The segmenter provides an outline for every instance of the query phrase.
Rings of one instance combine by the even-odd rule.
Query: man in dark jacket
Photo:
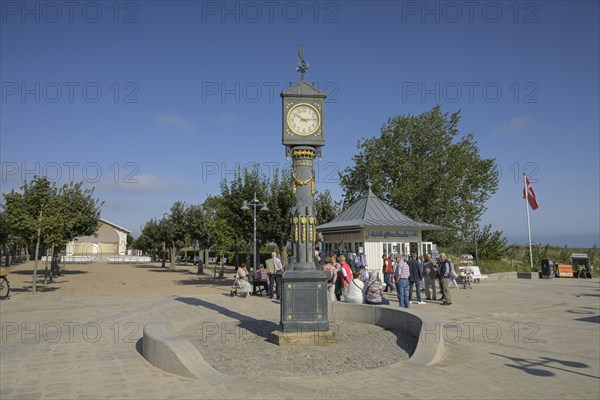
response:
[[[420,291],[420,283],[423,278],[422,271],[419,267],[419,263],[416,253],[412,253],[410,258],[408,262],[410,272],[409,281],[410,285],[409,292],[409,299],[412,300],[413,286],[417,287],[416,288],[417,304],[427,304],[422,301]]]
[[[452,302],[448,284],[448,281],[451,269],[449,261],[448,261],[445,253],[440,253],[439,257],[440,261],[438,265],[438,271],[441,289],[442,291],[442,305],[448,305],[452,304]]]

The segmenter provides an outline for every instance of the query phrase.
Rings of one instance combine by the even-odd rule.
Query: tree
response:
[[[292,205],[292,194],[290,188],[291,174],[291,170],[283,170],[281,179],[279,179],[279,171],[276,169],[272,180],[269,186],[269,191],[267,204],[268,204],[269,211],[260,216],[267,222],[266,238],[276,244],[283,264],[286,267],[288,260],[288,242],[291,236],[290,212]]]
[[[191,241],[198,243],[199,246],[198,250],[205,246],[208,239],[208,233],[206,228],[203,209],[201,205],[191,205],[186,208],[184,216],[184,223],[187,234]],[[200,263],[200,259],[198,259],[198,274],[204,274],[202,263]]]
[[[497,230],[493,232],[491,230],[491,224],[487,224],[481,231],[477,227],[477,232],[469,236],[464,237],[464,242],[466,246],[466,251],[475,257],[475,246],[474,242],[475,236],[477,241],[477,255],[479,259],[494,260],[498,260],[506,255],[507,247],[507,239],[502,236],[502,231]]]
[[[171,232],[171,267],[175,267],[175,257],[178,253],[179,249],[187,245],[190,245],[190,238],[186,230],[186,210],[187,206],[184,202],[176,201],[171,207],[169,220]]]
[[[127,233],[126,242],[126,246],[128,249],[137,247],[136,246],[136,239],[129,233]]]
[[[156,253],[160,251],[162,245],[162,241],[160,237],[159,227],[159,223],[156,219],[152,219],[147,221],[143,227],[141,227],[141,233],[136,242],[137,248],[145,252],[149,252]]]
[[[36,294],[37,272],[40,246],[42,242],[53,249],[65,246],[67,242],[80,235],[90,235],[96,232],[100,225],[100,208],[103,203],[92,197],[94,189],[82,189],[82,182],[66,184],[59,190],[46,177],[37,177],[30,183],[25,182],[21,189],[21,193],[14,190],[4,195],[6,216],[16,236],[20,237],[30,242],[36,242],[33,276],[33,293]]]
[[[315,197],[315,205],[317,212],[317,219],[319,224],[323,224],[329,222],[335,218],[340,212],[341,208],[341,202],[337,202],[333,201],[330,191],[328,189],[321,193],[317,193]]]
[[[0,212],[0,263],[3,255],[5,258],[5,265],[7,268],[10,264],[8,246],[13,243],[14,239],[12,231],[11,226],[5,212]]]
[[[220,256],[221,264],[221,269],[220,276],[223,277],[223,264],[224,254],[234,243],[233,227],[224,219],[216,219],[208,222],[207,225],[209,243],[214,246],[216,253]]]
[[[250,246],[253,242],[253,215],[247,210],[241,209],[244,200],[250,202],[256,194],[258,200],[262,202],[268,200],[269,183],[266,176],[260,173],[259,165],[255,164],[252,170],[238,168],[230,184],[225,179],[221,183],[221,196],[208,197],[204,203],[206,211],[207,222],[216,219],[226,220],[235,229],[232,234],[234,238],[234,243],[246,243],[246,259],[250,258]],[[273,221],[268,219],[271,209],[267,212],[261,212],[257,210],[257,232],[258,250],[262,244],[270,240],[270,225]]]
[[[408,115],[391,118],[382,126],[380,137],[365,139],[356,145],[360,152],[353,157],[355,165],[347,168],[340,174],[344,195],[344,209],[358,199],[366,188],[366,182],[370,181],[375,194],[403,212],[411,218],[448,227],[448,231],[425,233],[428,239],[437,241],[441,245],[447,245],[456,240],[460,232],[466,232],[480,217],[486,209],[484,204],[497,189],[499,175],[493,159],[481,159],[473,134],[459,136],[458,125],[460,118],[460,111],[452,114],[442,113],[439,105],[417,116]]]

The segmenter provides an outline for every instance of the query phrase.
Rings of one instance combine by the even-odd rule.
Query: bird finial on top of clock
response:
[[[300,59],[296,68],[296,72],[297,71],[301,73],[301,79],[303,82],[304,78],[304,75],[309,68],[309,64],[305,62],[303,54],[303,44],[300,44],[298,50],[298,55]]]

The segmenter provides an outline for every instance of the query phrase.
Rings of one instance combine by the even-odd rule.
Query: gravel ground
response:
[[[249,322],[227,321],[210,327],[199,325],[191,326],[181,333],[196,346],[209,365],[226,375],[244,375],[251,371],[253,375],[276,376],[328,375],[380,367],[406,360],[416,345],[416,339],[412,337],[404,337],[398,332],[390,331],[373,325],[344,321],[330,323],[330,328],[336,332],[336,343],[326,346],[292,347],[281,347],[272,343],[267,340],[271,331],[278,328],[274,322],[262,321]]]

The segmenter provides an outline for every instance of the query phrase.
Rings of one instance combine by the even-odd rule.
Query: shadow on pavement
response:
[[[600,377],[586,374],[557,366],[551,364],[558,364],[565,367],[572,368],[588,368],[590,367],[586,364],[578,362],[561,360],[547,357],[541,357],[538,359],[527,359],[507,356],[495,353],[489,353],[499,357],[507,358],[516,364],[504,364],[507,366],[513,368],[520,369],[527,374],[544,377],[552,377],[556,375],[553,371],[547,369],[548,368],[592,378],[600,379]]]
[[[233,285],[235,279],[219,278],[214,278],[210,277],[204,278],[197,277],[183,280],[181,280],[174,282],[179,285],[197,285],[201,286],[205,285],[220,286],[227,286],[229,287]]]
[[[90,272],[88,271],[79,270],[71,269],[65,269],[61,268],[60,273],[63,275],[67,275],[86,274]],[[33,270],[21,270],[17,271],[11,271],[11,274],[18,275],[33,275]],[[44,268],[42,268],[37,270],[37,276],[39,277],[44,275]]]
[[[600,315],[597,315],[588,317],[583,318],[579,318],[575,320],[578,321],[588,322],[600,324]]]
[[[24,287],[16,288],[11,286],[10,291],[11,293],[15,292],[16,293],[25,293],[32,292],[32,286],[28,286]],[[55,291],[59,289],[58,287],[48,286],[44,289],[43,284],[39,284],[36,290],[39,292],[51,292]]]
[[[239,321],[239,327],[252,333],[259,337],[263,337],[267,341],[269,340],[271,332],[279,327],[275,322],[266,320],[261,320],[245,315],[239,313],[213,303],[195,298],[187,297],[177,297],[175,300],[189,305],[207,308],[218,312],[221,314]]]

